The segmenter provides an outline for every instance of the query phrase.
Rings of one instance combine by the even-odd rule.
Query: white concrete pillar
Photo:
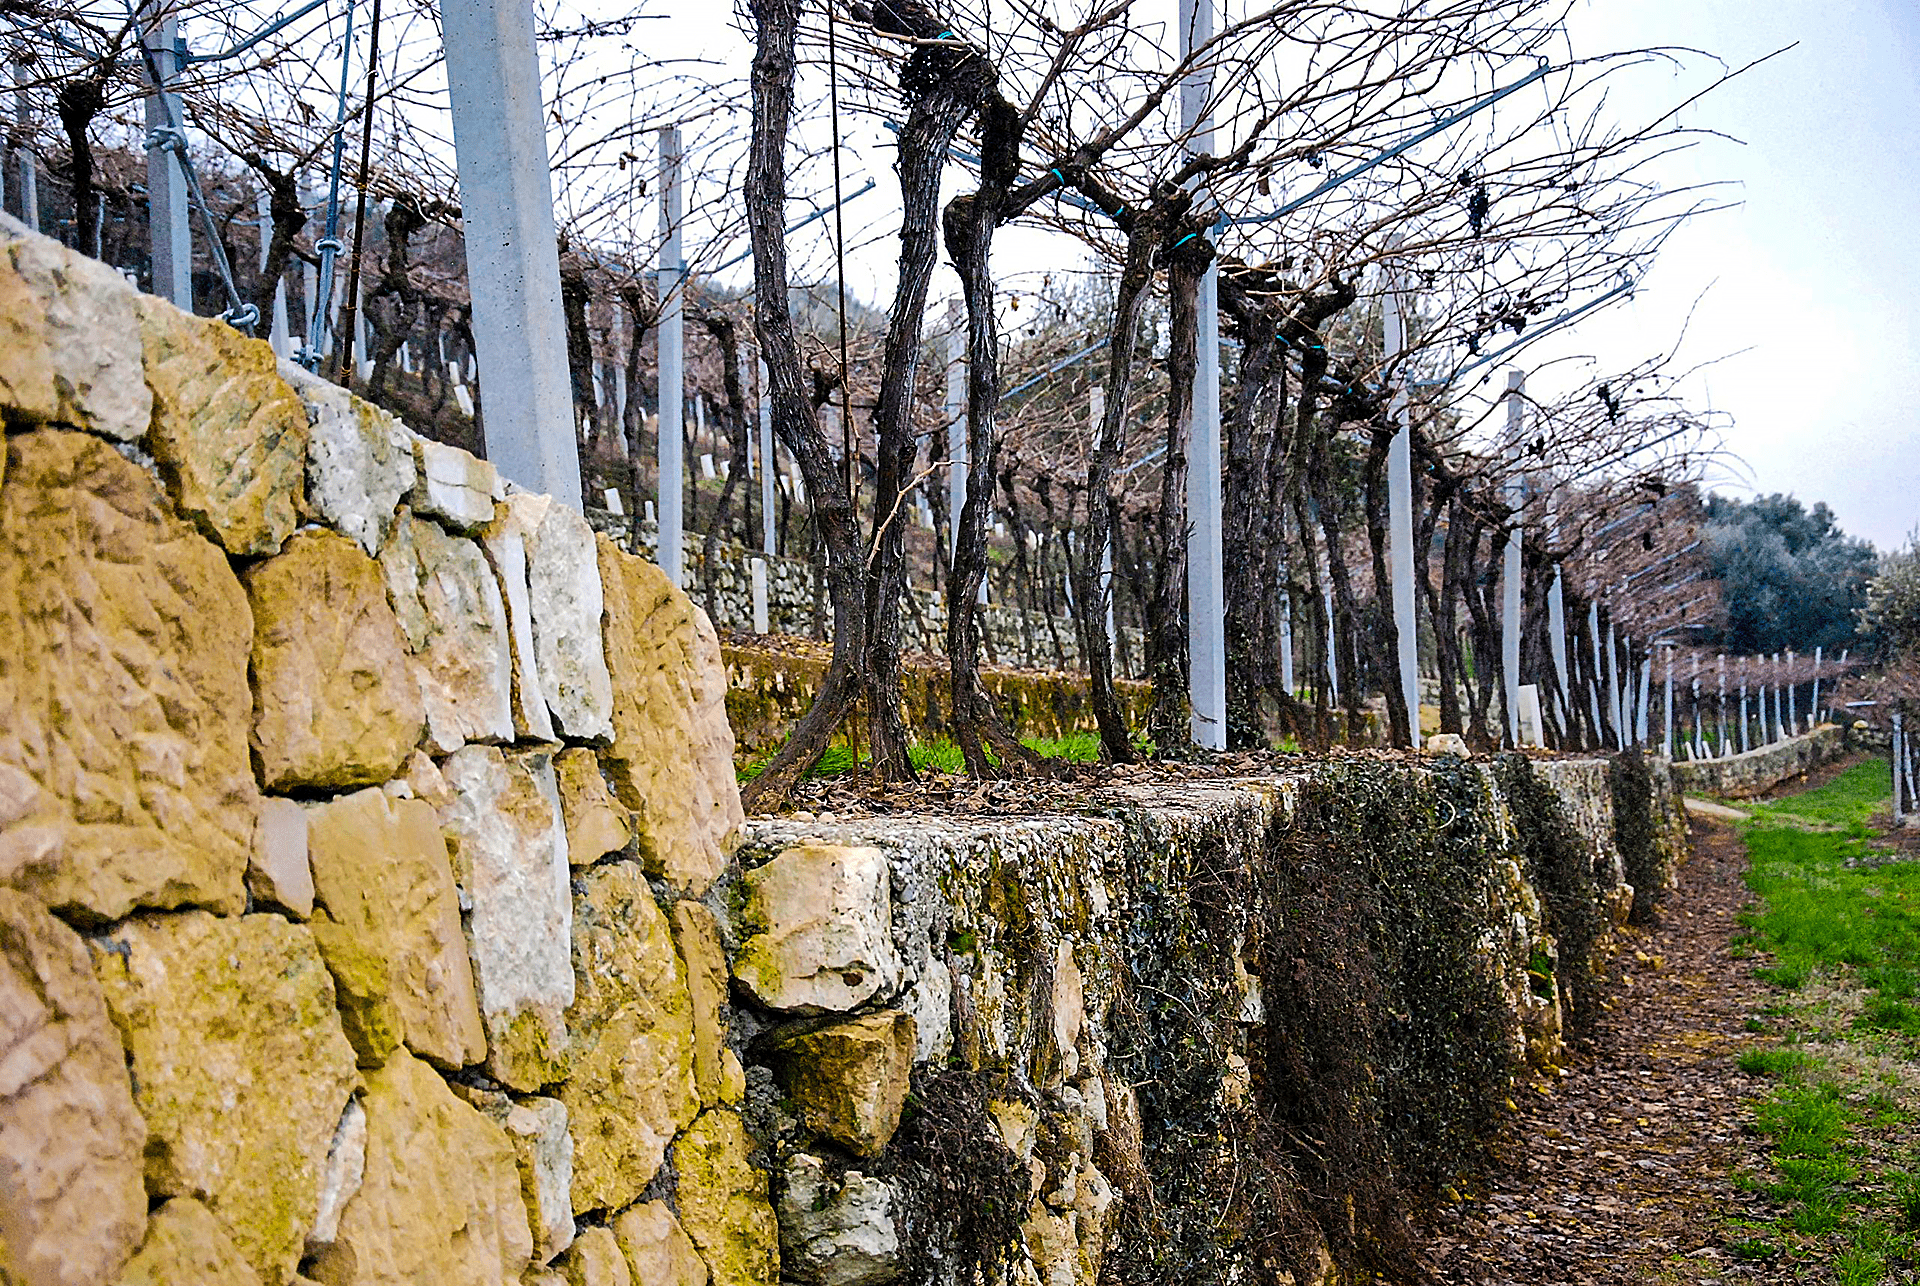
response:
[[[1519,470],[1524,433],[1524,373],[1516,367],[1507,371],[1507,454],[1514,473],[1506,485],[1506,499],[1514,515],[1504,543],[1502,597],[1502,676],[1510,746],[1519,747],[1518,693],[1521,682],[1521,598],[1523,530],[1519,518],[1525,495],[1523,475]]]
[[[180,155],[156,131],[174,131],[185,121],[178,99],[166,88],[178,75],[176,0],[144,0],[139,9],[140,38],[160,79],[153,85],[151,72],[146,77],[151,92],[145,97],[145,122],[150,135],[147,150],[147,179],[153,292],[189,312],[193,310],[191,233],[188,189]],[[92,229],[75,229],[75,243],[85,253],[92,253]]]
[[[1391,605],[1397,636],[1397,661],[1411,743],[1420,743],[1417,638],[1413,567],[1416,554],[1413,537],[1410,402],[1405,374],[1393,384],[1391,408],[1395,426],[1387,463],[1389,502],[1388,558],[1391,581]],[[1398,266],[1393,268],[1384,302],[1385,360],[1390,363],[1408,351],[1409,345]]]
[[[476,349],[484,371],[484,426],[489,458],[507,479],[575,507],[581,507],[580,473],[561,296],[545,116],[531,0],[440,0]]]
[[[685,277],[681,232],[683,217],[682,174],[683,156],[680,130],[670,127],[659,130],[659,186],[662,239],[658,275],[661,309],[656,328],[659,414],[657,420],[657,511],[659,518],[657,562],[676,586],[684,585],[682,512],[685,469],[683,458],[684,384],[683,320]]]

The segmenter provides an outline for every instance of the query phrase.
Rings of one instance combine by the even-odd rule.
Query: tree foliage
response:
[[[1807,509],[1797,498],[1779,493],[1746,501],[1716,495],[1709,497],[1705,538],[1709,549],[1710,575],[1721,582],[1728,620],[1718,645],[1725,652],[1749,655],[1791,650],[1808,655],[1819,646],[1831,653],[1857,643],[1857,613],[1866,603],[1867,584],[1875,572],[1876,554],[1870,542],[1844,534],[1824,502]]]

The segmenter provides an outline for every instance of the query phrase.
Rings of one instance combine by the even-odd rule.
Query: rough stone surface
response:
[[[304,406],[276,370],[274,353],[266,342],[247,338],[219,319],[195,317],[151,296],[136,296],[147,383],[153,394],[152,424],[147,440],[183,513],[204,527],[229,553],[243,556],[275,553],[299,522],[304,493],[308,423]]]
[[[0,752],[0,881],[26,889],[54,908],[101,920],[118,919],[136,906],[204,905],[235,914],[244,907],[243,877],[252,843],[257,796],[246,741],[252,701],[246,672],[251,623],[245,595],[220,550],[168,515],[161,494],[143,471],[91,434],[50,430],[7,437],[10,464],[0,500]]]
[[[495,467],[460,448],[418,437],[414,440],[417,468],[416,481],[410,499],[415,510],[437,518],[462,531],[475,530],[493,519],[495,502],[503,490]]]
[[[952,1018],[952,974],[947,964],[939,956],[930,955],[922,965],[920,978],[908,994],[905,1007],[915,1020],[916,1036],[915,1063],[943,1062],[953,1047]]]
[[[787,848],[771,861],[742,876],[744,902],[738,927],[745,939],[734,961],[734,976],[758,1004],[777,1011],[812,1014],[847,1011],[877,995],[889,995],[900,982],[902,967],[892,940],[888,866],[880,848],[806,843]]]
[[[621,801],[633,809],[647,870],[681,891],[698,896],[723,869],[735,834],[744,819],[732,761],[734,740],[725,712],[726,679],[716,636],[704,613],[654,565],[621,552],[603,537],[596,546],[604,596],[605,646],[613,693],[613,740],[605,756]]]
[[[337,789],[384,782],[399,770],[420,738],[424,718],[419,689],[407,656],[406,643],[386,596],[379,565],[352,541],[328,531],[309,531],[293,536],[282,553],[253,566],[244,573],[254,624],[252,666],[256,695],[252,743],[265,785],[272,790]]]
[[[337,1239],[340,1218],[346,1205],[358,1191],[364,1179],[367,1137],[367,1113],[358,1098],[349,1100],[330,1143],[321,1185],[317,1211],[305,1243],[309,1253],[330,1245]]]
[[[290,362],[280,361],[277,369],[302,402],[310,426],[306,472],[307,500],[319,518],[360,545],[369,555],[377,555],[395,519],[399,504],[416,480],[412,436],[395,417]]]
[[[137,1104],[147,1123],[146,1180],[155,1195],[192,1195],[206,1202],[242,1254],[270,1286],[290,1280],[316,1213],[329,1147],[356,1078],[353,1054],[340,1029],[331,981],[308,929],[268,914],[228,919],[192,912],[129,920],[93,943],[93,958],[113,1019],[127,1045]]]
[[[379,556],[391,603],[417,665],[431,748],[438,753],[450,753],[467,742],[511,741],[514,737],[511,654],[507,619],[499,587],[478,544],[452,535],[434,524],[403,513]]]
[[[604,600],[593,532],[579,513],[544,496],[510,496],[505,506],[524,531],[528,585],[540,674],[554,724],[567,738],[603,741],[612,738],[612,689],[601,632]]]
[[[679,1179],[678,1194],[681,1221],[706,1263],[713,1286],[774,1286],[779,1274],[778,1228],[768,1199],[766,1173],[751,1162],[751,1142],[739,1117],[731,1111],[713,1108],[702,1114],[676,1143],[672,1154]]]
[[[309,846],[319,913],[335,930],[315,932],[339,988],[343,1020],[364,1065],[379,1065],[397,1042],[444,1067],[459,1068],[484,1059],[486,1046],[447,845],[433,807],[422,800],[394,800],[378,789],[365,789],[314,808],[309,815]]]
[[[533,1259],[539,1264],[547,1264],[574,1242],[576,1234],[571,1202],[573,1148],[566,1105],[555,1099],[542,1097],[513,1098],[497,1092],[462,1091],[465,1098],[504,1130],[514,1150],[534,1243]]]
[[[122,1048],[80,938],[27,896],[0,888],[0,1080],[0,1275],[26,1286],[86,1286],[111,1281],[141,1240],[147,1205],[142,1173],[146,1129],[133,1104]]]
[[[44,321],[44,336],[56,403],[46,418],[122,441],[136,441],[147,433],[153,414],[153,396],[143,376],[141,331],[135,312],[136,291],[108,265],[63,247],[50,238],[28,234],[6,244],[6,252]],[[12,307],[0,307],[0,313],[13,313]]]
[[[426,1064],[402,1052],[368,1078],[365,1105],[368,1126],[365,1176],[358,1192],[344,1208],[335,1242],[312,1260],[308,1273],[322,1286],[494,1286],[517,1281],[531,1259],[533,1245],[512,1147],[502,1129],[457,1097]]]
[[[744,1069],[727,1042],[723,1007],[728,1001],[727,964],[718,926],[711,912],[699,903],[683,900],[673,904],[671,915],[675,942],[685,967],[692,1013],[695,1079],[703,1105],[710,1106],[739,1103],[745,1092]]]
[[[560,752],[554,760],[567,831],[570,862],[576,866],[590,865],[608,854],[623,850],[632,836],[630,813],[613,797],[600,770],[598,758],[589,748],[573,747]]]
[[[664,1202],[652,1201],[638,1204],[621,1213],[612,1223],[613,1233],[626,1259],[634,1281],[649,1286],[707,1286],[709,1276],[707,1268],[691,1238]]]
[[[46,317],[32,289],[15,268],[13,256],[0,249],[0,418],[16,427],[39,426],[55,419],[61,403],[56,389]],[[0,462],[0,480],[4,480],[4,464]]]
[[[564,1015],[576,992],[569,939],[572,914],[565,836],[550,756],[544,752],[505,754],[496,748],[473,746],[450,755],[441,768],[454,799],[440,810],[441,824],[453,848],[456,879],[465,895],[467,937],[488,1043],[487,1069],[510,1088],[531,1092],[562,1078],[568,1071],[568,1034]]]
[[[308,853],[308,823],[305,809],[293,800],[269,796],[261,801],[246,876],[248,891],[258,902],[278,907],[303,920],[311,915],[314,892]]]
[[[801,1152],[789,1159],[778,1207],[782,1276],[805,1286],[879,1286],[897,1280],[900,1274],[900,1246],[892,1212],[893,1192],[890,1184],[852,1170],[836,1181],[819,1158]]]
[[[863,1156],[875,1156],[886,1147],[898,1125],[908,1090],[915,1049],[914,1020],[900,1011],[881,1011],[783,1039],[773,1046],[782,1063],[783,1078],[803,1126]]]
[[[185,1197],[175,1197],[156,1210],[149,1221],[145,1242],[118,1280],[120,1286],[260,1286],[261,1276],[238,1252],[217,1219],[201,1202]]]
[[[693,1030],[685,976],[668,924],[638,866],[616,862],[586,871],[579,878],[573,918],[573,968],[577,979],[574,1003],[566,1017],[575,1042],[573,1073],[557,1092],[570,1111],[575,1142],[573,1211],[617,1209],[633,1201],[656,1174],[675,1134],[693,1120],[699,1105],[694,1079]]]
[[[512,662],[513,712],[516,734],[522,739],[552,741],[557,739],[545,695],[534,634],[533,615],[527,583],[527,554],[525,525],[514,520],[515,508],[503,502],[495,511],[502,515],[486,526],[479,536],[502,592],[507,615]],[[545,497],[517,496],[516,500],[537,501]]]
[[[630,1266],[612,1231],[604,1226],[582,1229],[573,1245],[555,1264],[569,1286],[634,1286]],[[655,1286],[650,1280],[646,1286]]]

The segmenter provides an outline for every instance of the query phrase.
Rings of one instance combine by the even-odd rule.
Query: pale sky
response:
[[[1708,140],[1671,164],[1672,182],[1733,179],[1742,208],[1709,216],[1675,236],[1634,301],[1579,325],[1578,347],[1615,360],[1668,344],[1699,297],[1679,365],[1737,354],[1703,372],[1688,391],[1688,401],[1732,416],[1727,447],[1745,461],[1713,479],[1719,490],[1735,494],[1785,492],[1831,505],[1843,527],[1885,549],[1901,544],[1920,521],[1920,358],[1913,312],[1920,303],[1920,257],[1913,246],[1920,226],[1920,7],[1898,0],[1582,0],[1573,14],[1574,37],[1582,48],[1684,45],[1713,52],[1733,68],[1790,43],[1798,47],[1711,94],[1681,119],[1742,141]],[[1623,115],[1683,99],[1707,78],[1704,69],[1687,77],[1650,69],[1624,88],[1617,99]]]

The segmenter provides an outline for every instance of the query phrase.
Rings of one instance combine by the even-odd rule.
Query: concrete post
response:
[[[1592,719],[1595,729],[1595,749],[1604,749],[1606,740],[1606,729],[1602,718],[1601,697],[1604,686],[1603,644],[1599,623],[1598,600],[1596,596],[1589,604],[1589,633],[1592,647],[1594,671],[1589,689]]]
[[[1329,685],[1329,704],[1338,706],[1340,698],[1340,684],[1337,660],[1337,647],[1335,643],[1335,630],[1334,601],[1330,578],[1323,578],[1323,589],[1325,616],[1327,627],[1324,649]]]
[[[483,371],[484,431],[489,457],[506,478],[579,509],[581,505],[580,472],[562,304],[540,68],[535,51],[532,0],[440,0],[476,349]]]
[[[1674,645],[1667,643],[1664,692],[1664,730],[1663,743],[1664,753],[1669,760],[1674,759],[1674,686],[1673,681]]]
[[[1197,362],[1187,424],[1181,426],[1188,456],[1187,499],[1191,533],[1188,552],[1189,671],[1192,739],[1196,744],[1219,751],[1226,748],[1226,704],[1222,471],[1220,411],[1220,365],[1217,262],[1210,264],[1200,284],[1197,312]],[[1190,155],[1212,152],[1213,132],[1208,110],[1213,76],[1211,66],[1204,64],[1188,74],[1181,87],[1181,119]],[[1179,52],[1182,59],[1214,37],[1217,0],[1180,0]]]
[[[1388,456],[1389,520],[1388,538],[1392,612],[1397,634],[1398,667],[1412,744],[1418,746],[1420,740],[1416,624],[1413,569],[1415,553],[1413,539],[1410,404],[1406,378],[1395,380],[1391,405],[1395,428]],[[1394,268],[1384,302],[1384,352],[1389,363],[1407,352],[1409,346],[1398,269]]]
[[[1797,709],[1797,693],[1793,675],[1795,653],[1789,649],[1786,653],[1785,686],[1787,698],[1787,720],[1788,736],[1798,735],[1800,730]]]
[[[1823,660],[1822,655],[1824,649],[1817,645],[1814,654],[1815,670],[1810,697],[1809,728],[1818,726],[1821,721],[1819,701],[1820,693],[1820,672]]]
[[[1716,753],[1718,757],[1725,757],[1731,754],[1731,747],[1728,735],[1726,654],[1717,654],[1717,672],[1718,689],[1717,706],[1718,728],[1718,742]]]
[[[37,185],[37,162],[32,150],[24,145],[17,148],[14,154],[21,221],[32,231],[40,231]],[[29,73],[24,66],[16,65],[15,72],[16,89],[14,97],[14,111],[16,126],[23,139],[31,120],[29,95],[23,87],[30,81]]]
[[[1645,746],[1649,739],[1649,717],[1652,667],[1653,663],[1652,653],[1650,649],[1643,659],[1640,668],[1638,698],[1636,706],[1635,729],[1635,745]]]
[[[1892,715],[1891,757],[1892,761],[1892,820],[1896,826],[1900,824],[1904,815],[1902,794],[1903,780],[1903,724],[1901,712],[1895,710]]]
[[[1743,754],[1748,752],[1751,748],[1748,677],[1750,658],[1743,656],[1740,661],[1739,684],[1739,698],[1740,750]]]
[[[772,408],[768,388],[769,375],[764,360],[757,361],[758,390],[758,430],[760,461],[760,487],[762,514],[762,552],[769,557],[777,556],[777,529],[776,484],[778,473],[772,423]]]
[[[1296,692],[1295,679],[1293,630],[1290,595],[1284,587],[1280,592],[1278,608],[1280,678],[1284,689],[1290,697]]]
[[[681,187],[682,145],[678,128],[668,127],[658,131],[660,215],[663,236],[657,277],[661,308],[657,325],[658,371],[657,469],[658,563],[676,586],[684,585],[682,512],[684,480],[683,442],[684,406],[683,312],[685,279],[681,235],[683,200]]]
[[[1624,749],[1627,732],[1621,717],[1621,704],[1616,633],[1615,625],[1610,619],[1606,629],[1604,665],[1602,671],[1605,683],[1605,699],[1613,724],[1615,749]]]
[[[188,189],[180,155],[155,131],[172,131],[183,118],[177,98],[166,88],[177,78],[180,68],[176,46],[177,26],[173,0],[145,0],[139,11],[140,37],[160,78],[145,99],[145,120],[148,131],[147,174],[153,292],[189,312],[193,311],[192,256]],[[75,229],[75,243],[86,253],[91,253],[91,229]],[[184,148],[184,138],[176,140]]]
[[[1503,689],[1507,709],[1510,746],[1519,747],[1518,695],[1520,685],[1521,625],[1522,533],[1519,516],[1525,496],[1523,475],[1519,471],[1524,430],[1524,373],[1517,367],[1507,371],[1507,455],[1516,471],[1506,486],[1508,504],[1514,512],[1514,524],[1506,538],[1503,553],[1502,618],[1502,655]]]
[[[1549,644],[1557,678],[1560,713],[1563,730],[1570,730],[1572,723],[1571,713],[1573,696],[1569,664],[1567,623],[1565,611],[1563,569],[1556,560],[1547,592]],[[1546,507],[1546,538],[1550,546],[1557,542],[1559,531],[1554,498],[1550,493]]]
[[[1781,653],[1775,652],[1770,661],[1770,694],[1772,713],[1772,741],[1776,743],[1785,738],[1782,715],[1783,706],[1781,688]]]
[[[292,351],[289,330],[287,296],[284,280],[275,281],[269,319],[269,341],[275,354],[282,358],[290,358]],[[259,233],[259,266],[264,273],[268,265],[272,231],[271,193],[263,188],[258,195]]]
[[[1702,722],[1702,712],[1700,706],[1699,660],[1696,656],[1690,681],[1693,729],[1692,747],[1690,758],[1699,759],[1704,757]]]
[[[1105,624],[1111,654],[1115,649],[1116,630],[1112,588],[1112,565],[1113,533],[1109,528],[1101,553],[1099,590],[1105,613]],[[1105,396],[1104,385],[1092,385],[1089,394],[1089,415],[1091,440],[1097,440],[1105,409]],[[1088,496],[1089,507],[1095,504],[1104,504],[1104,497]]]
[[[961,514],[965,503],[969,464],[966,414],[965,317],[963,300],[957,296],[948,301],[947,318],[948,322],[945,409],[948,424],[947,437],[949,467],[947,471],[948,501],[948,538],[950,559],[957,550]]]

